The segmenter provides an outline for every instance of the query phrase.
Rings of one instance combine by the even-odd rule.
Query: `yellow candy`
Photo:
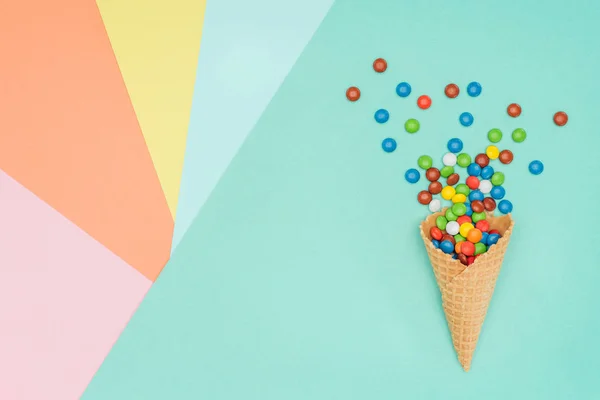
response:
[[[442,198],[446,200],[451,200],[455,194],[456,193],[454,188],[451,186],[447,186],[442,189],[441,194]]]
[[[453,203],[465,203],[467,199],[467,197],[463,194],[455,194],[451,199]]]
[[[491,159],[497,159],[499,156],[500,151],[499,150],[496,146],[492,145],[491,145],[486,148],[486,155]]]
[[[469,232],[473,229],[474,229],[474,225],[470,223],[464,223],[460,226],[459,231],[460,235],[466,238]]]

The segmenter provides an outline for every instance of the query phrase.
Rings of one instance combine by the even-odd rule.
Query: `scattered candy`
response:
[[[530,173],[534,175],[538,175],[542,173],[544,169],[543,163],[542,162],[538,160],[533,160],[529,165],[529,169]]]
[[[457,218],[457,222],[461,225],[465,223],[472,223],[472,222],[471,218],[467,215],[463,215]],[[464,237],[463,240],[465,240]]]
[[[410,95],[411,91],[411,86],[406,82],[402,82],[397,85],[396,90],[397,95],[401,97],[407,97]]]
[[[470,176],[479,176],[481,172],[481,167],[476,163],[472,163],[467,167],[467,171]]]
[[[435,182],[431,182],[428,187],[428,191],[433,195],[439,194],[442,190],[442,184],[438,181],[433,181]]]
[[[447,178],[452,174],[454,173],[454,168],[451,166],[445,165],[440,171],[440,173],[442,177]]]
[[[417,103],[418,107],[422,109],[426,109],[430,108],[432,102],[430,97],[426,95],[422,95],[417,99]]]
[[[513,160],[514,157],[512,152],[509,150],[502,150],[499,155],[499,159],[501,163],[506,164],[510,164]]]
[[[460,178],[459,174],[455,173],[454,173],[449,176],[448,177],[446,183],[451,186],[457,184],[460,179]]]
[[[446,227],[446,231],[448,234],[453,236],[458,234],[459,232],[460,227],[458,222],[454,221],[449,221],[451,222],[448,222]]]
[[[472,202],[477,200],[482,201],[483,201],[484,197],[483,193],[479,190],[481,189],[478,189],[471,191],[469,195],[469,200]]]
[[[383,109],[380,109],[375,112],[374,117],[376,121],[377,122],[381,124],[387,122],[389,119],[389,113],[387,110]]]
[[[457,194],[462,194],[466,196],[468,196],[470,192],[470,191],[469,187],[465,184],[458,184],[455,189]]]
[[[453,167],[457,162],[457,157],[454,153],[450,152],[444,155],[442,161],[445,166],[449,166]]]
[[[357,101],[360,97],[360,91],[357,87],[351,86],[353,87],[348,88],[346,92],[346,96],[349,101],[353,102]]]
[[[405,174],[405,178],[409,183],[413,184],[418,182],[420,178],[420,174],[418,170],[414,169],[408,169]]]
[[[445,88],[445,95],[449,98],[456,98],[459,94],[460,91],[458,86],[455,84],[448,84]]]
[[[390,153],[394,151],[397,147],[397,145],[396,141],[392,138],[387,138],[382,141],[382,147],[384,151]]]
[[[448,141],[447,147],[448,149],[451,153],[459,153],[463,148],[463,143],[460,139],[456,138],[453,138]]]
[[[507,111],[508,115],[514,118],[520,116],[522,110],[520,105],[516,104],[517,103],[512,103],[507,107]]]
[[[463,126],[468,127],[472,125],[474,121],[473,115],[471,113],[467,112],[463,112],[459,117],[459,121]]]
[[[471,163],[471,156],[465,153],[462,153],[457,156],[457,164],[461,167],[465,168],[469,166]]]
[[[568,116],[565,112],[561,111],[556,113],[555,113],[553,118],[554,122],[557,126],[565,126],[568,121]]]
[[[420,126],[420,122],[415,119],[408,119],[405,123],[405,130],[409,133],[415,133],[419,130]]]
[[[441,210],[441,201],[438,199],[433,199],[429,204],[429,208],[430,212],[434,213],[437,212]]]
[[[494,168],[489,165],[482,168],[481,173],[480,175],[482,179],[489,179],[493,176],[494,172]]]
[[[420,168],[426,170],[432,167],[433,163],[433,161],[431,157],[427,155],[423,155],[419,157],[417,163]]]
[[[495,145],[491,145],[486,148],[486,154],[489,159],[494,160],[492,159],[497,159],[499,156],[500,151],[499,151],[498,147],[494,146]]]
[[[490,159],[486,154],[480,153],[475,158],[475,163],[479,165],[482,168],[488,165],[490,160]]]
[[[420,204],[427,205],[432,201],[432,194],[429,192],[424,190],[418,193],[418,201]]]
[[[483,201],[484,207],[486,211],[491,211],[495,210],[496,206],[496,202],[493,198],[489,197],[485,197]]]
[[[490,192],[490,194],[494,199],[498,200],[502,199],[505,195],[505,189],[501,186],[494,186]]]
[[[500,172],[495,172],[491,178],[491,181],[492,185],[497,186],[499,186],[503,184],[505,180],[505,176],[504,173]]]
[[[485,212],[481,212],[479,213],[473,213],[473,215],[471,217],[474,224],[475,222],[475,224],[480,221],[486,219],[486,215]]]
[[[480,200],[476,200],[471,202],[471,207],[474,213],[480,213],[484,211],[485,210],[484,203]]]
[[[480,184],[480,182],[477,176],[472,176],[471,174],[466,180],[466,185],[470,190],[474,190],[478,188]]]
[[[481,220],[476,223],[475,228],[479,229],[482,233],[483,234],[484,232],[486,236],[488,235],[487,232],[489,229],[489,222],[486,220]]]
[[[497,143],[501,141],[503,135],[502,134],[501,130],[494,128],[495,129],[491,129],[488,133],[488,140],[493,143]]]
[[[512,212],[513,206],[511,202],[509,200],[503,199],[498,204],[498,209],[501,213],[506,214]]]
[[[451,201],[454,203],[463,203],[467,201],[467,197],[463,194],[456,194],[452,197]]]
[[[467,87],[467,91],[468,95],[472,97],[476,97],[480,95],[482,90],[482,87],[480,83],[476,82],[470,82]]]
[[[512,133],[512,138],[515,142],[519,143],[523,142],[526,138],[526,132],[525,130],[521,128],[516,128]]]
[[[442,241],[449,241],[454,246],[456,242],[453,236],[449,234],[444,234],[442,238]],[[450,223],[449,221],[448,224]]]
[[[381,58],[377,58],[373,63],[373,68],[376,72],[381,73],[383,73],[387,68],[387,63],[385,59]]]
[[[427,180],[433,182],[437,181],[440,177],[441,176],[440,171],[436,168],[432,167],[432,168],[427,169],[426,174],[425,173]]]
[[[446,210],[445,216],[448,222],[449,221],[456,221],[458,218],[458,216],[453,213],[451,209],[452,208],[450,208]]]
[[[472,216],[473,212],[471,208],[470,203],[465,203],[465,205],[467,209],[467,211],[465,215],[469,217],[470,218]]]
[[[481,180],[479,186],[479,191],[480,189],[481,193],[486,194],[490,193],[491,190],[493,186],[490,180]]]
[[[455,188],[454,188],[451,186],[447,186],[442,189],[441,194],[442,198],[446,200],[451,200],[452,198],[456,193]]]

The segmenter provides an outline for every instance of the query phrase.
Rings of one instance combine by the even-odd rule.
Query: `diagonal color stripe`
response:
[[[292,67],[332,4],[334,0],[216,0],[208,2],[191,117],[173,243],[175,247],[206,200],[245,138]]]
[[[6,3],[0,14],[0,31],[4,39],[0,41],[0,53],[3,57],[0,67],[0,168],[26,187],[150,279],[155,279],[169,257],[173,222],[143,137],[96,5],[93,1],[65,0],[24,0]]]
[[[98,5],[120,68],[172,215],[175,218],[194,85],[206,0],[97,0]]]
[[[77,400],[128,320],[150,286],[151,282],[3,172],[0,171],[0,400]]]

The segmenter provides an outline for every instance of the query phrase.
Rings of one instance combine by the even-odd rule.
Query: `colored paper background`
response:
[[[333,0],[254,0],[219,0],[208,2],[202,40],[202,52],[199,58],[193,105],[189,129],[173,244],[175,248],[194,219],[239,148],[331,6]]]
[[[206,1],[202,0],[129,0],[125,1],[97,0],[98,6],[143,133],[173,218],[176,212],[195,77]]]
[[[33,194],[0,170],[0,400],[38,399],[51,400],[77,399],[82,393],[139,303],[151,285],[150,281]]]
[[[600,194],[583,171],[598,171],[600,162],[594,153],[600,142],[595,132],[600,54],[594,38],[599,36],[600,7],[590,0],[573,3],[518,1],[411,2],[338,0],[252,132],[83,396],[83,400],[191,398],[237,399],[428,398],[464,399],[597,398],[596,371],[600,370],[600,323],[596,302],[599,218],[593,211],[567,214],[566,197],[576,191],[589,200]],[[425,184],[408,185],[402,177],[422,153],[442,156],[448,138],[461,136],[468,152],[482,151],[487,130],[495,126],[507,133],[520,125],[528,130],[527,141],[516,145],[506,134],[501,144],[515,151],[515,162],[505,168],[507,196],[515,205],[516,227],[470,372],[464,373],[457,362],[441,308],[439,292],[417,231],[418,222],[427,212],[415,200]],[[464,88],[473,79],[484,84],[481,97],[450,100],[443,97],[443,85],[454,81]],[[395,96],[394,86],[404,79],[413,85],[414,94],[406,100]],[[552,113],[564,108],[572,118],[564,129],[552,125]],[[411,116],[421,119],[421,131],[415,135],[405,134],[402,123]],[[535,157],[544,161],[547,170],[540,176],[529,175],[526,164]],[[364,95],[356,104],[345,101],[344,92],[349,85],[359,85]],[[427,111],[418,110],[414,101],[421,92],[433,96],[433,107]],[[382,106],[390,109],[391,119],[385,126],[374,123],[373,112]],[[377,57],[387,57],[390,69],[380,76],[372,71],[371,62]],[[398,139],[398,150],[390,155],[380,151],[381,140],[388,136]],[[523,115],[515,121],[506,115],[505,106],[515,100],[523,106]],[[476,118],[471,128],[460,127],[457,116],[468,109]]]

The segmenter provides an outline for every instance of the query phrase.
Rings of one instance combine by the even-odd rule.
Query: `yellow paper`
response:
[[[175,218],[185,150],[185,146],[199,52],[206,0],[96,0],[100,11],[157,173],[172,215]]]

